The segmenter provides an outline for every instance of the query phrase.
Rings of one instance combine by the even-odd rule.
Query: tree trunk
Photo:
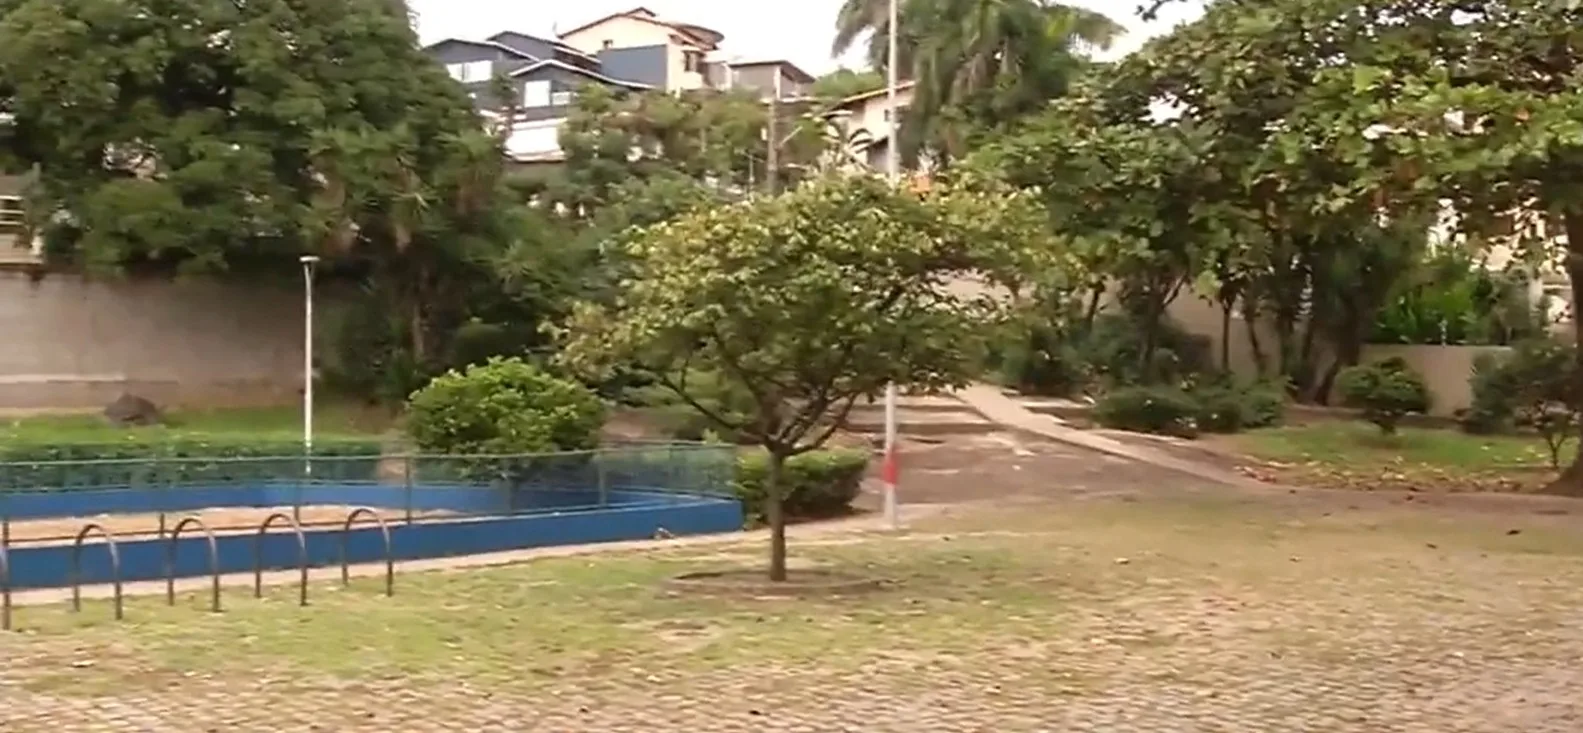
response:
[[[1243,303],[1243,314],[1246,334],[1258,377],[1262,379],[1268,375],[1268,364],[1258,332],[1259,317],[1257,309],[1249,303],[1245,296]]]
[[[1231,373],[1230,357],[1231,323],[1231,317],[1233,305],[1231,300],[1222,301],[1221,308],[1220,357],[1220,367],[1222,372],[1228,375]]]
[[[1103,282],[1092,287],[1088,304],[1083,315],[1083,320],[1081,326],[1082,332],[1085,336],[1091,332],[1099,311],[1103,294],[1105,289]]]
[[[1567,254],[1565,265],[1572,293],[1572,307],[1573,335],[1576,343],[1583,344],[1583,313],[1578,312],[1583,303],[1583,212],[1569,211],[1562,217],[1568,241]],[[1583,441],[1579,441],[1573,462],[1546,489],[1546,493],[1577,497],[1583,497]],[[1579,349],[1573,377],[1575,394],[1583,394],[1583,349]]]
[[[781,582],[787,580],[787,561],[786,532],[783,502],[782,476],[786,457],[772,450],[769,455],[768,466],[765,482],[765,505],[766,515],[771,531],[771,547],[769,577],[772,582]]]

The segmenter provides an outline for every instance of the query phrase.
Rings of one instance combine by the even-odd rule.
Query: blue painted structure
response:
[[[399,560],[464,555],[556,545],[591,543],[650,538],[661,528],[676,535],[737,531],[743,526],[743,513],[738,500],[717,495],[631,488],[600,490],[442,483],[409,486],[362,482],[300,482],[272,480],[228,485],[102,488],[0,494],[0,514],[16,520],[114,513],[169,513],[171,526],[185,512],[218,507],[266,507],[320,505],[368,506],[380,510],[391,530],[392,553]],[[258,551],[265,569],[295,568],[298,563],[298,540],[290,530],[277,524],[268,534],[224,534],[217,538],[220,573],[251,572]],[[344,534],[339,527],[305,529],[310,566],[339,565],[343,538],[349,563],[380,561],[384,556],[383,540],[377,527],[365,520]],[[70,584],[70,543],[10,546],[11,588],[59,587]],[[164,579],[167,540],[155,536],[118,540],[122,581]],[[210,573],[206,539],[194,531],[178,539],[174,572],[179,578]],[[99,540],[90,539],[82,550],[80,579],[85,585],[112,579],[108,553]],[[406,523],[407,508],[419,511],[445,510],[473,517]]]

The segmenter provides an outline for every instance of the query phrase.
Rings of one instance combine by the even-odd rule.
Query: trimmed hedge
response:
[[[1285,395],[1278,387],[1260,384],[1247,386],[1213,383],[1187,390],[1172,386],[1138,386],[1116,389],[1103,396],[1094,407],[1094,420],[1104,427],[1135,432],[1153,433],[1193,438],[1200,432],[1231,433],[1278,424],[1284,415]]]
[[[0,489],[79,489],[164,483],[220,483],[301,476],[303,445],[296,441],[130,434],[125,441],[102,443],[35,443],[10,441],[0,445]],[[315,460],[314,478],[354,481],[375,479],[382,441],[371,438],[316,440],[312,450]]]
[[[1135,432],[1152,433],[1190,437],[1197,434],[1197,421],[1201,406],[1189,393],[1176,387],[1162,387],[1139,386],[1121,388],[1107,393],[1096,404],[1093,414],[1096,421],[1104,427]]]
[[[870,458],[866,451],[839,449],[815,451],[789,458],[782,473],[783,509],[787,518],[821,518],[841,515],[848,511],[851,503],[858,495]],[[762,524],[765,520],[765,481],[768,469],[768,456],[761,451],[739,454],[733,487],[743,506],[745,516],[749,524]]]

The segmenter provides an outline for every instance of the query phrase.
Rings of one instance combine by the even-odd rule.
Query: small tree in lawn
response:
[[[1004,300],[947,285],[965,276],[1000,284],[1028,267],[1027,257],[1042,252],[1047,216],[1023,196],[941,190],[921,194],[904,191],[868,176],[832,176],[812,182],[789,193],[700,211],[632,233],[626,241],[633,268],[611,303],[578,305],[563,331],[563,362],[592,377],[617,367],[642,371],[715,423],[767,451],[766,512],[772,532],[770,578],[786,579],[782,472],[786,459],[824,445],[860,398],[876,396],[890,380],[905,388],[937,389],[963,385],[971,376],[981,338],[1003,314]],[[742,417],[713,409],[700,391],[699,374],[706,374],[741,390],[753,407]]]

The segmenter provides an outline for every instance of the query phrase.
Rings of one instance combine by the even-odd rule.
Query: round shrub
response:
[[[1401,418],[1408,414],[1426,412],[1430,405],[1430,395],[1422,377],[1414,371],[1400,357],[1391,357],[1374,363],[1349,367],[1341,371],[1337,378],[1337,385],[1345,405],[1361,409],[1365,418],[1377,425],[1385,435],[1394,434]]]
[[[558,378],[517,358],[493,358],[485,364],[472,366],[461,372],[452,371],[438,377],[410,397],[406,428],[420,449],[429,452],[464,455],[503,455],[589,449],[595,447],[604,415],[603,405],[595,393],[576,382]]]
[[[1198,408],[1195,417],[1195,422],[1198,428],[1204,431],[1214,433],[1236,433],[1248,426],[1249,413],[1244,400],[1244,393],[1233,386],[1216,385],[1197,389],[1189,396],[1196,401]]]
[[[781,491],[783,511],[788,518],[824,518],[846,513],[860,491],[870,458],[868,452],[846,449],[823,449],[790,457],[784,465],[781,477]],[[750,524],[758,524],[765,521],[766,488],[764,483],[768,473],[768,455],[762,451],[749,451],[739,455],[734,482],[734,488]]]
[[[1124,387],[1107,393],[1096,403],[1093,414],[1097,422],[1105,427],[1130,431],[1185,436],[1195,435],[1198,428],[1196,420],[1200,413],[1200,405],[1190,394],[1178,388],[1158,386]]]

